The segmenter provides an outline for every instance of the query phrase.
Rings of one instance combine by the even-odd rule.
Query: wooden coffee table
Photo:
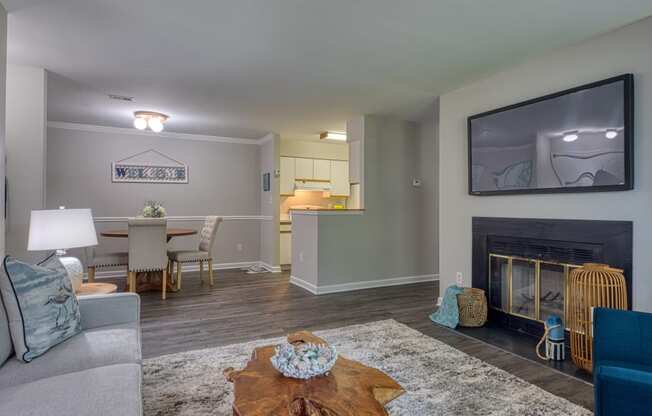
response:
[[[266,416],[270,415],[289,416],[367,416],[387,415],[384,406],[405,392],[401,386],[386,374],[378,370],[340,356],[329,374],[307,380],[300,380],[285,377],[272,366],[270,359],[275,354],[275,345],[256,348],[253,352],[252,357],[243,370],[225,369],[224,374],[228,380],[234,384],[235,399],[233,405],[233,415],[238,416]],[[295,343],[310,342],[320,344],[327,343],[306,330],[288,336],[288,342]]]

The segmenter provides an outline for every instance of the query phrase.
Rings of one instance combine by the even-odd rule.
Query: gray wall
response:
[[[652,140],[652,50],[649,43],[652,38],[652,17],[626,27],[534,60],[442,96],[440,100],[440,214],[440,273],[442,290],[455,282],[455,271],[463,272],[466,286],[470,284],[471,270],[471,217],[476,216],[490,216],[613,220],[630,220],[634,222],[633,306],[637,310],[652,311],[652,257],[649,253],[652,248]],[[636,85],[635,174],[635,190],[625,192],[477,197],[467,195],[467,152],[466,119],[470,115],[627,72],[634,72]]]
[[[2,4],[0,4],[0,209],[4,210],[5,200],[5,149],[5,130],[6,126],[5,119],[6,89],[6,67],[7,23],[7,14]],[[5,255],[5,222],[4,215],[0,215],[0,255],[3,259]]]
[[[439,110],[439,104],[437,99],[421,119],[419,127],[418,168],[418,176],[422,182],[420,192],[421,196],[419,217],[421,221],[420,234],[420,259],[422,263],[421,268],[426,269],[431,266],[436,274],[439,270],[438,199],[437,189],[438,185],[437,170],[438,158]]]
[[[420,154],[421,144],[419,123],[403,121],[393,118],[377,116],[364,116],[363,121],[346,124],[357,126],[355,131],[348,131],[349,135],[364,134],[364,216],[320,216],[318,227],[319,265],[319,286],[402,277],[431,275],[435,273],[431,252],[426,254],[426,261],[422,253],[422,233],[423,221],[421,217],[424,196],[422,189],[412,187],[412,179],[420,176]],[[434,239],[435,235],[431,233],[430,238]]]
[[[265,142],[260,148],[260,175],[259,188],[261,193],[260,200],[260,213],[264,216],[271,216],[272,220],[262,221],[260,225],[260,260],[268,267],[276,268],[279,267],[279,212],[279,178],[275,176],[275,170],[279,168],[279,155],[280,139],[278,135],[274,134],[270,134],[264,138]],[[264,192],[262,186],[262,175],[265,173],[270,173],[270,191]]]
[[[7,161],[6,172],[8,180],[8,208],[6,228],[7,253],[13,256],[29,260],[37,260],[41,254],[27,252],[29,222],[31,210],[44,208],[46,195],[45,179],[46,163],[47,74],[45,69],[27,66],[7,65],[7,80],[6,99],[8,104],[6,111],[6,143]]]
[[[239,215],[260,215],[260,148],[254,144],[240,144],[174,139],[155,136],[134,135],[126,133],[110,133],[48,128],[47,178],[47,207],[53,208],[63,205],[70,208],[90,207],[96,217],[119,217],[139,215],[146,200],[154,200],[162,202],[170,216]],[[154,149],[189,165],[189,184],[159,184],[111,183],[110,163],[149,149]],[[260,223],[256,220],[223,221],[218,232],[215,250],[215,264],[254,261],[260,260]],[[102,237],[98,251],[126,249],[126,241]],[[197,237],[184,237],[173,240],[173,248],[196,248]],[[126,227],[119,223],[98,225],[98,229]],[[182,227],[199,228],[201,223],[174,223]],[[236,250],[238,243],[243,245],[243,251]]]

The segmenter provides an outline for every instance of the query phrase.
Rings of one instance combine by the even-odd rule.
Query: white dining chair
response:
[[[217,216],[207,216],[201,231],[199,244],[197,250],[169,250],[167,254],[170,261],[170,274],[174,276],[174,268],[176,263],[176,287],[179,291],[181,287],[181,266],[185,263],[199,263],[200,269],[200,278],[203,283],[203,276],[204,262],[208,265],[209,285],[213,286],[213,265],[212,250],[214,243],[217,230],[223,219]]]
[[[144,273],[162,272],[162,299],[166,299],[167,273],[167,220],[164,218],[130,218],[128,221],[128,237],[129,255],[128,276],[129,288],[131,292],[136,292],[136,280],[138,273]]]

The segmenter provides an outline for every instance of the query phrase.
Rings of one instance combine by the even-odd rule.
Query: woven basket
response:
[[[487,318],[487,302],[484,290],[475,288],[465,288],[463,293],[457,295],[459,314],[459,326],[466,327],[479,327],[485,325]]]

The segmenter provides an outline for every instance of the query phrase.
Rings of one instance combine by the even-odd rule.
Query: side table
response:
[[[77,296],[91,295],[102,294],[108,294],[117,292],[117,285],[110,283],[82,283],[80,287],[76,292]]]

